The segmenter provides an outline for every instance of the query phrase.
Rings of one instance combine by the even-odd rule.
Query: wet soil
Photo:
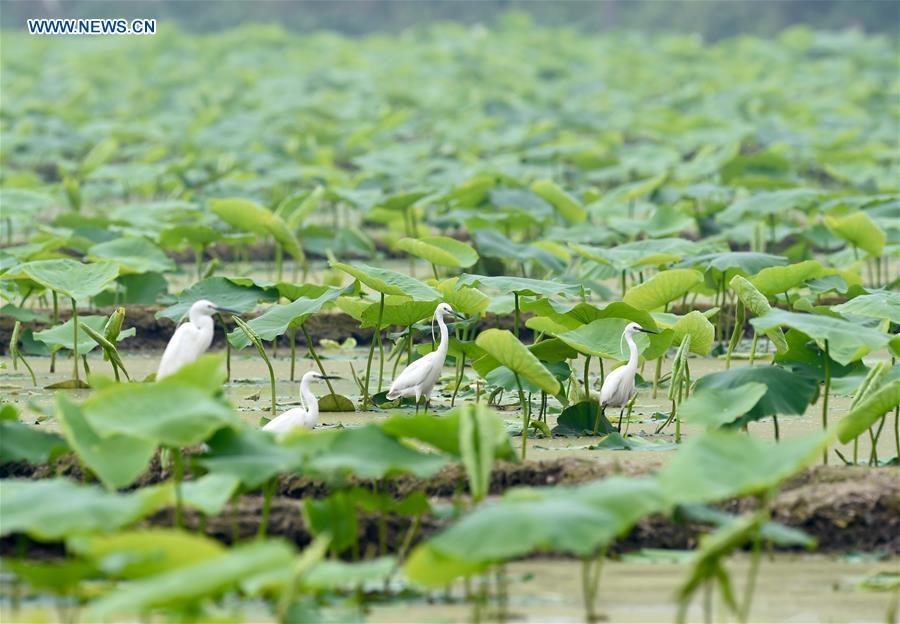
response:
[[[774,519],[808,533],[818,540],[818,552],[876,551],[900,555],[900,480],[894,468],[818,466],[809,468],[784,484],[773,503]],[[616,475],[638,476],[654,472],[658,465],[625,461],[602,463],[571,457],[543,461],[497,462],[491,476],[490,493],[497,496],[512,487],[576,484]],[[271,507],[269,534],[284,537],[301,546],[311,541],[299,507],[303,498],[322,498],[333,490],[323,481],[299,475],[281,476]],[[695,547],[699,538],[709,527],[664,516],[653,516],[641,520],[627,537],[618,542],[613,551],[624,552],[644,548],[686,549]],[[405,476],[379,481],[378,488],[400,498],[417,491],[424,492],[435,505],[465,502],[468,495],[462,467],[451,464],[427,479]],[[262,517],[263,499],[257,492],[242,496],[219,516],[203,519],[208,534],[228,543],[256,535]],[[411,528],[412,518],[394,515],[361,514],[359,521],[360,552],[379,547],[379,535],[385,530],[387,551],[395,553]],[[22,462],[0,467],[0,478],[45,478],[61,474],[78,480],[87,477],[71,456],[60,459],[54,466],[31,466]],[[160,465],[157,457],[134,487],[150,485],[170,478],[167,469]],[[414,542],[444,527],[448,521],[430,515],[423,517]],[[721,503],[721,509],[734,513],[750,511],[756,503],[752,498],[738,498]],[[172,510],[165,510],[145,521],[148,525],[172,525]],[[188,509],[185,521],[190,528],[197,528],[202,519]],[[370,488],[376,485],[373,481],[357,480],[347,484]],[[6,539],[0,547],[7,554],[14,542]]]

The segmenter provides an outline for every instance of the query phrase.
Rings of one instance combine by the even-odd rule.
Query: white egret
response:
[[[635,393],[635,379],[638,363],[638,350],[633,338],[634,333],[639,331],[646,333],[655,334],[656,332],[642,327],[637,323],[629,323],[624,329],[622,337],[629,347],[629,358],[627,363],[610,372],[605,378],[600,391],[599,404],[603,415],[607,406],[621,407],[618,429],[621,431],[622,416],[625,408]]]
[[[425,397],[425,408],[426,412],[432,391],[441,374],[449,346],[448,330],[444,320],[444,315],[451,315],[461,319],[465,318],[453,310],[448,303],[440,303],[435,310],[433,319],[436,319],[440,328],[440,341],[436,350],[424,356],[407,366],[392,383],[386,396],[391,401],[402,397],[415,398],[416,402],[416,411],[418,411],[420,398]]]
[[[317,397],[310,391],[310,385],[313,381],[329,379],[338,379],[338,377],[322,375],[313,371],[309,371],[303,375],[300,384],[300,394],[302,407],[297,407],[284,412],[264,425],[263,430],[280,434],[296,429],[302,428],[313,429],[318,421],[319,411]]]
[[[156,376],[157,381],[174,373],[185,365],[195,361],[208,349],[212,342],[214,329],[213,315],[217,313],[238,313],[231,309],[219,307],[207,300],[201,299],[192,304],[189,311],[189,321],[179,326],[168,343],[161,360]]]

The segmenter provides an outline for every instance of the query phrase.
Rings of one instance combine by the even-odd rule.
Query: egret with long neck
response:
[[[418,411],[420,399],[424,398],[426,413],[432,391],[440,377],[449,347],[449,333],[444,318],[446,314],[464,320],[463,316],[455,312],[448,303],[440,303],[435,310],[433,319],[437,321],[440,331],[440,342],[435,350],[407,366],[393,382],[390,387],[386,396],[391,401],[402,397],[415,398],[416,402],[416,411]]]
[[[182,367],[198,359],[210,346],[213,338],[214,328],[213,315],[217,313],[238,313],[234,310],[217,306],[208,300],[201,299],[191,305],[188,316],[189,320],[178,327],[167,345],[160,362],[156,376],[156,380],[160,380],[174,373]]]
[[[624,409],[635,393],[635,377],[637,370],[639,355],[633,336],[635,332],[657,333],[642,327],[636,323],[628,323],[623,332],[622,339],[626,342],[629,349],[629,358],[626,364],[616,369],[606,376],[601,388],[599,403],[603,415],[607,406],[621,407],[619,422],[620,432]]]
[[[267,423],[262,430],[281,434],[299,428],[313,429],[318,422],[319,410],[318,400],[309,387],[313,381],[329,379],[337,379],[337,377],[322,375],[313,371],[309,371],[303,375],[300,384],[301,407],[290,409]]]

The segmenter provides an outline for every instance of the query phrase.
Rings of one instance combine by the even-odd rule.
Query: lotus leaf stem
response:
[[[80,381],[78,357],[78,326],[79,326],[76,300],[71,299],[73,315],[73,335],[74,333],[73,350],[74,376],[77,387]]]
[[[363,392],[363,402],[362,409],[365,410],[369,404],[370,400],[369,390],[371,374],[371,366],[374,353],[375,342],[374,335],[368,354],[366,367],[365,382]],[[375,329],[376,333],[380,331],[385,302],[385,294],[381,292],[378,314]]]
[[[170,452],[172,460],[175,498],[175,516],[174,520],[176,528],[183,528],[184,524],[183,517],[182,483],[183,477],[183,466],[181,452],[179,448],[175,447],[170,447]]]
[[[829,397],[831,386],[831,361],[828,341],[825,339],[824,364],[824,369],[825,379],[822,409],[822,425],[823,431],[827,429],[828,425],[828,411]],[[827,448],[823,450],[823,463],[828,465],[828,453]]]

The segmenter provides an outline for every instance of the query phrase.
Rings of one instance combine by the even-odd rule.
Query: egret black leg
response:
[[[625,406],[623,406],[620,411],[620,416],[618,424],[618,430],[621,434],[622,428],[622,422],[625,409]]]
[[[417,398],[415,405],[415,415],[417,415],[419,410],[419,398]]]

